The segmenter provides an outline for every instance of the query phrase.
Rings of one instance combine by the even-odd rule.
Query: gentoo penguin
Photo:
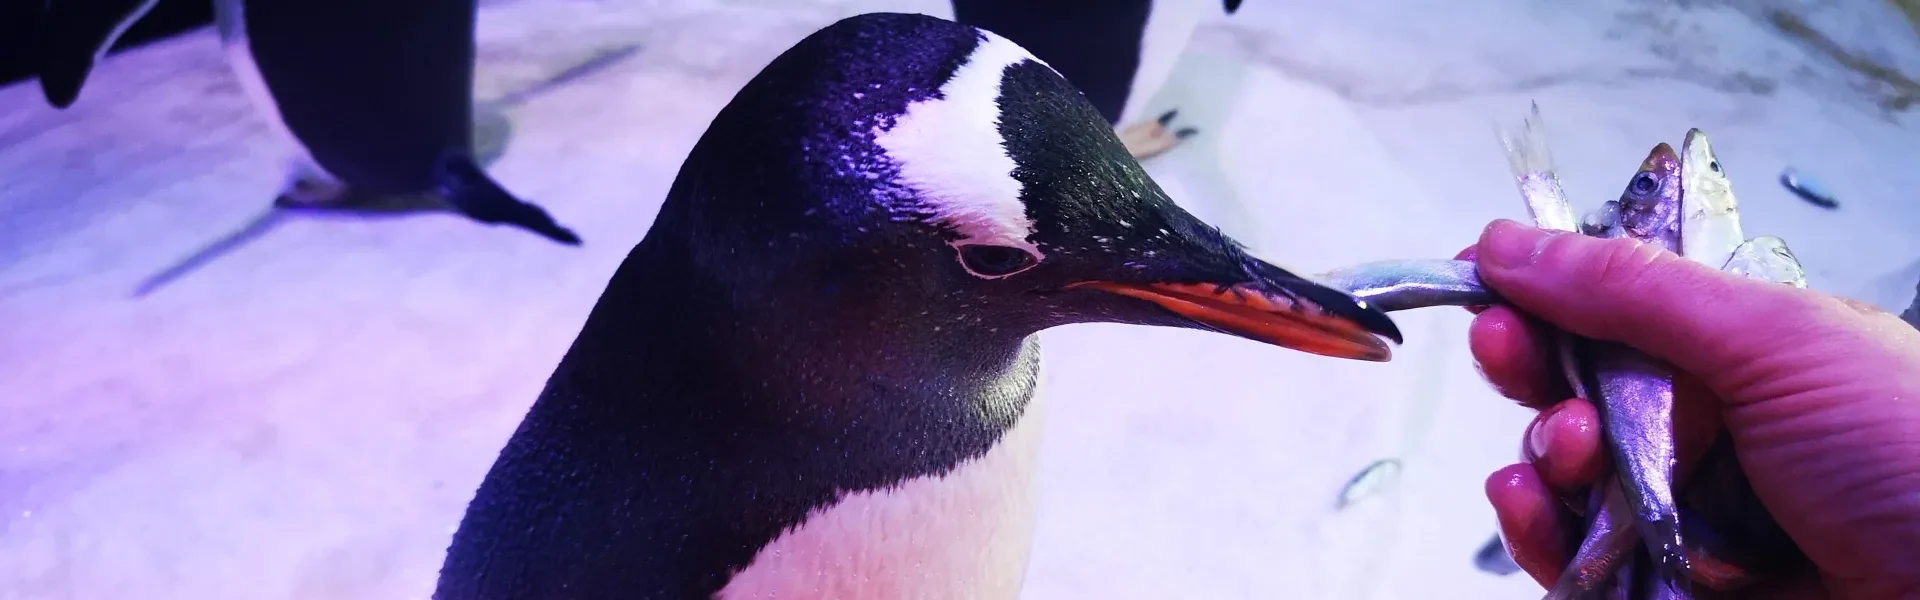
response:
[[[975,28],[923,15],[869,14],[841,20],[801,40],[766,66],[719,112],[684,162],[651,229],[618,268],[577,338],[482,482],[454,536],[434,596],[438,599],[1005,599],[1020,590],[1034,522],[1032,476],[1041,407],[1038,331],[1074,322],[1114,322],[1211,330],[1328,356],[1385,361],[1400,333],[1384,312],[1262,260],[1173,204],[1129,155],[1106,120],[1071,84],[1013,42]]]
[[[362,210],[392,204],[396,197],[429,196],[480,222],[513,224],[563,244],[579,244],[578,235],[556,223],[543,209],[515,198],[481,170],[472,157],[475,0],[418,0],[407,2],[372,0],[215,0],[216,22],[233,71],[245,91],[294,153],[289,181],[276,203],[284,207]],[[121,34],[151,8],[157,0],[64,0],[51,3],[37,28],[37,74],[49,102],[62,109],[73,103],[94,63]]]
[[[1121,138],[1135,158],[1143,159],[1158,155],[1198,132],[1192,128],[1174,128],[1177,111],[1170,111],[1147,121],[1139,114],[1153,95],[1164,84],[1202,18],[1217,5],[1217,0],[952,0],[956,21],[999,34],[1025,47],[1080,89],[1111,124],[1133,123],[1122,128]],[[1232,15],[1242,3],[1238,0],[1225,0],[1225,12]]]

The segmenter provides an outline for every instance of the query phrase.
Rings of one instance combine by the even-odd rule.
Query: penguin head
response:
[[[1098,111],[1061,76],[1009,40],[972,27],[918,15],[870,14],[845,19],[810,36],[772,62],[721,111],[691,154],[654,229],[684,237],[695,263],[725,286],[743,311],[774,301],[848,328],[867,328],[886,339],[990,340],[1073,323],[1114,322],[1210,330],[1326,356],[1383,361],[1392,354],[1380,336],[1400,342],[1400,332],[1385,314],[1350,295],[1269,263],[1177,206],[1145,173]]]

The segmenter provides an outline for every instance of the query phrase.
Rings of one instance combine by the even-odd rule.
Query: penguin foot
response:
[[[1197,129],[1189,127],[1175,129],[1172,124],[1177,115],[1177,109],[1168,111],[1152,121],[1130,125],[1120,129],[1120,137],[1132,156],[1137,160],[1145,160],[1167,152],[1189,138],[1199,133]]]
[[[436,169],[435,180],[438,195],[463,214],[477,221],[488,223],[505,223],[515,225],[559,243],[578,246],[583,242],[573,231],[559,224],[541,207],[519,200],[483,173],[471,159],[461,155],[451,155],[442,159]]]
[[[361,215],[392,215],[444,211],[448,208],[445,202],[429,193],[374,193],[355,188],[309,163],[295,163],[286,185],[272,203],[276,208],[321,213],[351,213]]]
[[[299,209],[329,209],[348,208],[360,199],[345,183],[325,177],[296,175],[292,178],[274,202],[276,207]]]

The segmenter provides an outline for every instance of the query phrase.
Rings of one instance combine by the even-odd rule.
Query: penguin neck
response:
[[[875,346],[869,330],[850,326],[848,338],[831,336],[835,315],[794,315],[778,306],[739,301],[689,259],[686,246],[648,237],[621,266],[578,338],[480,488],[450,552],[444,582],[527,595],[558,589],[707,598],[752,561],[759,550],[848,494],[890,488],[912,479],[944,476],[963,463],[984,456],[1020,419],[1037,383],[1039,350],[1031,336],[950,344],[931,338]],[[480,580],[445,579],[457,573],[482,573]],[[500,575],[485,565],[521,564]]]

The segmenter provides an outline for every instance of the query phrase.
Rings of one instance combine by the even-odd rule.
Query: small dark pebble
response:
[[[1780,180],[1783,185],[1803,199],[1818,206],[1831,209],[1837,208],[1839,204],[1825,188],[1816,181],[1793,169],[1789,169],[1782,173]]]
[[[1498,534],[1495,534],[1487,543],[1480,548],[1475,557],[1475,565],[1481,571],[1497,575],[1504,576],[1519,572],[1520,568],[1509,554]]]

